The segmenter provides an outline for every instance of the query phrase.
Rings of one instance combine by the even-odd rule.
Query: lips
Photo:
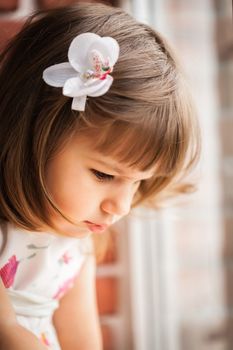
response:
[[[98,224],[88,221],[84,221],[92,232],[102,232],[107,229],[107,227],[110,225],[104,224]]]

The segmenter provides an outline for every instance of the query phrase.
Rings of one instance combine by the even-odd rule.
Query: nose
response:
[[[101,209],[106,213],[113,215],[121,216],[121,217],[126,215],[130,212],[131,206],[135,191],[131,189],[127,188],[120,190],[113,192],[115,193],[107,194],[106,196],[102,202],[101,205]]]

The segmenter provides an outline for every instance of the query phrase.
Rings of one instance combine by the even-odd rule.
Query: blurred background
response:
[[[189,79],[198,108],[203,140],[203,149],[201,161],[193,176],[199,184],[198,191],[179,202],[175,207],[171,207],[159,212],[137,209],[125,220],[120,222],[116,228],[118,233],[112,235],[112,242],[104,259],[98,265],[96,282],[99,310],[104,342],[104,350],[233,350],[233,344],[233,51],[232,4],[230,0],[112,0],[104,3],[122,7],[139,20],[148,24],[165,35],[177,50]],[[28,15],[37,8],[50,8],[77,2],[66,0],[0,0],[0,47],[3,48],[6,43],[21,27]]]

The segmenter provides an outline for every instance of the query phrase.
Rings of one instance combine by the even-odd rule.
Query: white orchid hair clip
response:
[[[113,67],[119,56],[119,46],[117,41],[111,37],[101,37],[97,34],[88,32],[79,35],[74,38],[71,43],[68,50],[68,62],[53,65],[47,68],[43,72],[43,80],[49,85],[55,87],[63,87],[63,95],[73,97],[72,108],[73,110],[84,111],[86,102],[87,96],[97,97],[105,94],[109,89],[113,81],[113,77],[109,74],[113,71]]]

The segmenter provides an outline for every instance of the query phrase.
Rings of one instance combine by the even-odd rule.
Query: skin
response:
[[[89,221],[100,225],[105,224],[110,225],[129,213],[135,193],[139,186],[141,180],[149,178],[154,175],[152,171],[142,172],[117,163],[114,159],[102,155],[92,148],[93,140],[77,137],[73,137],[66,145],[61,152],[56,155],[50,162],[47,167],[46,178],[46,184],[49,192],[56,204],[64,214],[68,216],[76,225],[72,225],[52,209],[50,212],[54,225],[66,235],[71,236],[80,237],[91,232],[84,221]],[[116,166],[121,169],[121,174],[112,168]],[[106,165],[101,164],[105,161]]]

